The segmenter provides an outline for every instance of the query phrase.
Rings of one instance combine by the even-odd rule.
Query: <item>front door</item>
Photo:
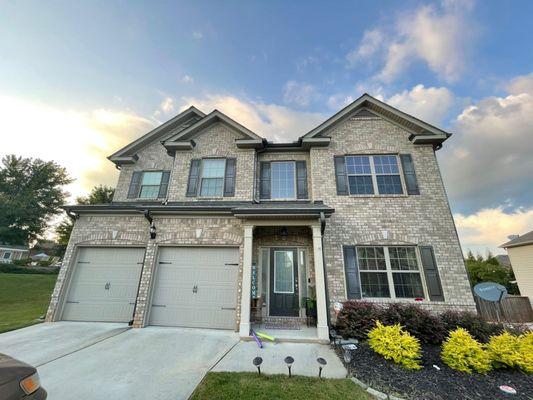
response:
[[[298,274],[297,249],[272,248],[270,258],[271,262],[270,269],[270,316],[299,316],[298,286]]]

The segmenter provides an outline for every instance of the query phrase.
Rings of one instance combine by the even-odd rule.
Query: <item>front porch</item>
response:
[[[324,272],[322,249],[322,225],[318,219],[275,219],[271,217],[267,220],[257,219],[244,221],[243,271],[241,309],[241,317],[239,331],[241,339],[251,339],[251,329],[270,335],[281,341],[306,341],[325,342],[329,341],[329,332],[327,318],[326,287]]]

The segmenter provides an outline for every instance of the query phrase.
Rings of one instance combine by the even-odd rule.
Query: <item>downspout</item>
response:
[[[263,139],[263,148],[258,150],[254,150],[253,174],[253,193],[252,202],[256,204],[260,203],[258,202],[256,190],[257,192],[257,175],[256,177],[258,158],[258,154],[262,153],[266,151],[266,139]]]
[[[129,326],[132,326],[134,322],[134,319],[138,302],[139,291],[140,289],[142,277],[143,274],[146,261],[146,249],[145,248],[145,252],[143,256],[142,266],[138,285],[137,289],[136,294],[133,311],[132,318],[128,323]],[[150,214],[149,210],[146,210],[142,212],[144,216],[149,222],[151,224],[153,220]]]
[[[327,310],[327,321],[328,327],[331,327],[330,309],[329,292],[327,273],[324,246],[324,234],[326,226],[326,220],[324,212],[320,212],[321,234],[321,238],[323,269],[325,289],[325,294]]]

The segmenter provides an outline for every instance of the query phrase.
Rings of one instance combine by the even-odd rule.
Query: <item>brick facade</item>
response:
[[[324,237],[324,252],[330,303],[346,300],[345,278],[342,245],[433,245],[446,302],[423,302],[435,311],[447,307],[476,310],[465,269],[461,250],[436,158],[432,145],[414,145],[408,140],[409,132],[379,117],[350,117],[322,135],[332,139],[328,147],[314,147],[307,151],[282,152],[270,151],[257,153],[257,161],[307,160],[309,198],[313,201],[322,201],[336,211],[327,221]],[[149,222],[141,215],[81,215],[76,221],[47,314],[47,322],[60,318],[60,302],[65,294],[77,246],[135,246],[147,248],[137,301],[134,323],[136,327],[144,326],[158,247],[167,245],[237,246],[240,250],[239,283],[237,305],[237,323],[239,323],[243,250],[243,225],[247,222],[231,216],[198,216],[156,215],[157,239],[149,239]],[[138,152],[139,159],[135,164],[122,166],[115,194],[115,202],[128,201],[127,194],[133,171],[144,170],[172,170],[167,201],[196,201],[202,198],[185,196],[191,159],[206,157],[235,157],[237,161],[235,196],[216,200],[253,201],[254,169],[257,177],[259,172],[254,165],[255,149],[238,149],[234,139],[243,138],[242,134],[224,124],[218,123],[209,127],[194,138],[195,146],[191,151],[178,151],[175,157],[168,156],[165,149],[159,142],[151,144]],[[333,157],[337,155],[407,153],[412,155],[421,195],[405,195],[337,196],[336,191]],[[309,228],[290,228],[291,222],[287,219],[287,225],[293,234],[282,243],[307,247],[309,254],[310,270],[314,277],[312,237]],[[282,241],[274,229],[258,227],[254,237],[252,261],[258,262],[259,246],[278,246]]]

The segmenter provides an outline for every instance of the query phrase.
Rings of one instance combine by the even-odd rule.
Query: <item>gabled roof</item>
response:
[[[519,236],[505,243],[500,246],[502,248],[508,248],[521,246],[526,245],[533,244],[533,231],[531,231],[527,233]]]
[[[145,146],[157,140],[161,140],[169,135],[172,135],[173,131],[178,131],[185,129],[196,122],[205,117],[204,113],[193,106],[192,106],[187,109],[168,121],[139,138],[108,157],[108,159],[118,165],[122,164],[133,163],[135,162],[137,158],[136,153]]]
[[[253,132],[221,112],[215,109],[201,120],[192,125],[186,129],[167,139],[164,143],[184,140],[193,136],[200,131],[217,122],[221,122],[243,134],[248,139],[259,140],[263,140],[263,138]]]
[[[377,115],[396,125],[398,125],[411,133],[409,140],[416,144],[423,144],[430,143],[439,145],[448,138],[451,134],[401,111],[365,93],[356,100],[310,131],[300,138],[304,142],[311,140],[317,140],[329,128],[351,116],[360,112],[369,112]]]

